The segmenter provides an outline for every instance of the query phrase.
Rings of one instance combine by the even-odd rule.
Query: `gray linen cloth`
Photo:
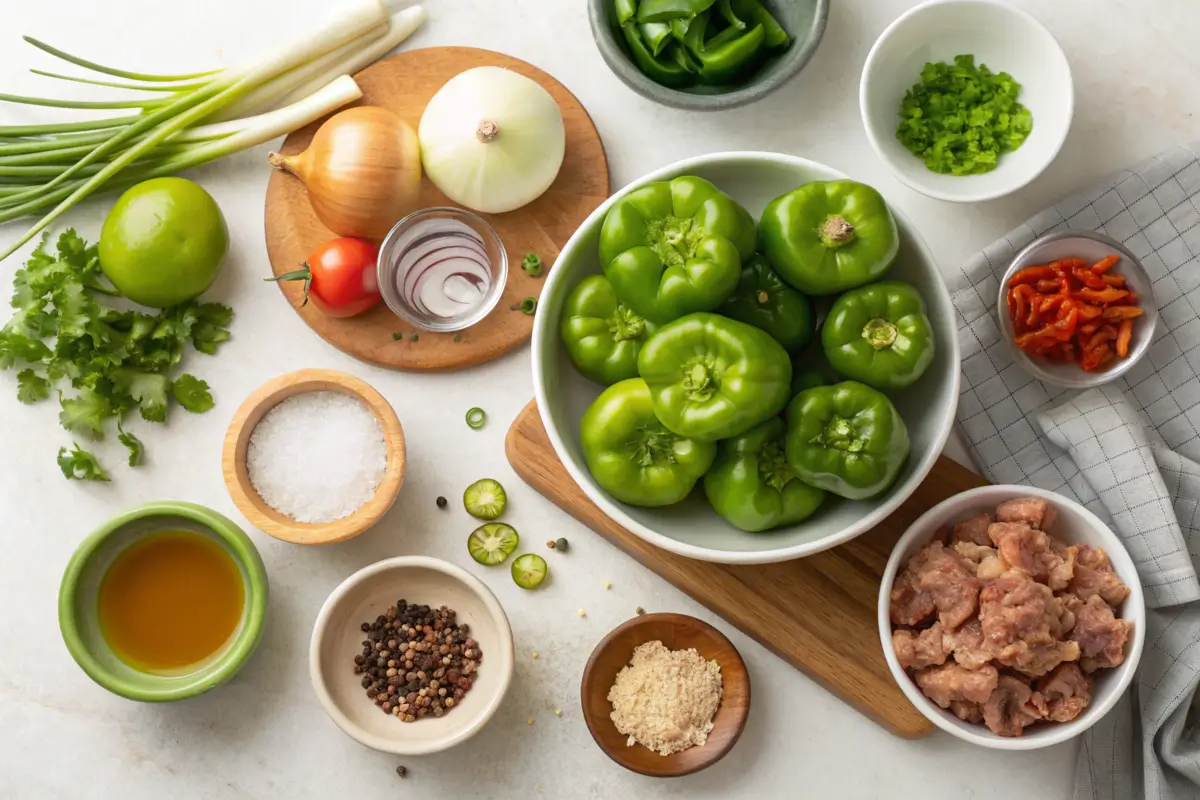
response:
[[[962,351],[963,385],[956,417],[974,458],[991,482],[1036,485],[1075,498],[1112,526],[1123,540],[1137,566],[1148,605],[1145,648],[1136,680],[1118,706],[1083,736],[1075,787],[1076,800],[1175,800],[1200,797],[1200,740],[1190,714],[1200,677],[1200,590],[1195,563],[1200,551],[1200,163],[1197,146],[1171,150],[1048,208],[978,254],[949,281]],[[1124,243],[1142,262],[1152,279],[1154,300],[1160,311],[1159,327],[1148,353],[1120,381],[1078,393],[1034,381],[1009,355],[995,319],[999,280],[1018,251],[1043,233],[1067,229],[1095,230]]]

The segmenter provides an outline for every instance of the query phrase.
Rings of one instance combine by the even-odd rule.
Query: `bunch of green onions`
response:
[[[76,57],[27,36],[24,41],[51,55],[96,73],[123,79],[119,82],[31,70],[50,78],[157,94],[160,98],[107,101],[73,101],[0,94],[0,101],[74,109],[138,109],[137,114],[60,124],[0,126],[0,223],[43,212],[40,220],[0,254],[5,259],[76,204],[97,191],[120,191],[149,178],[170,175],[226,156],[293,131],[362,96],[351,75],[382,56],[406,39],[426,18],[420,5],[392,12],[391,0],[354,0],[331,23],[245,67],[181,75],[157,75],[120,70]]]

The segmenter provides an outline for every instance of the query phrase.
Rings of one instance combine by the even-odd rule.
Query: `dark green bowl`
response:
[[[792,44],[782,53],[772,57],[739,88],[722,91],[703,87],[695,89],[676,89],[660,85],[644,75],[632,60],[616,22],[614,0],[588,0],[590,22],[593,34],[602,57],[619,79],[638,94],[667,106],[690,110],[719,110],[737,107],[756,101],[783,85],[800,71],[813,55],[823,35],[829,11],[829,0],[761,0],[792,37]]]
[[[231,520],[205,507],[185,502],[156,502],[133,507],[107,521],[83,541],[67,565],[59,592],[59,622],[64,641],[73,658],[90,678],[113,693],[136,701],[165,702],[196,696],[230,679],[250,659],[262,635],[268,596],[268,579],[261,557],[249,537]],[[129,546],[148,535],[169,530],[184,530],[208,536],[222,546],[238,566],[244,583],[245,597],[243,616],[231,641],[208,661],[184,674],[170,675],[141,672],[120,659],[105,642],[98,620],[98,593],[101,581],[114,560]]]

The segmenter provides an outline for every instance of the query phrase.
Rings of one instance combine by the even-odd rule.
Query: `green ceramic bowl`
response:
[[[806,65],[815,52],[824,32],[829,12],[830,0],[763,0],[764,4],[794,39],[790,46],[780,54],[771,56],[763,66],[743,84],[736,88],[715,90],[703,87],[676,89],[660,85],[649,78],[634,64],[617,25],[614,0],[588,0],[590,25],[598,48],[606,64],[621,81],[638,94],[667,106],[689,110],[721,110],[737,107],[759,100],[786,83]]]
[[[133,507],[107,521],[83,541],[67,565],[59,592],[59,622],[65,644],[78,665],[99,685],[120,696],[144,702],[169,702],[198,695],[230,679],[248,661],[259,643],[263,629],[268,598],[268,579],[262,559],[249,537],[231,520],[203,506],[182,502],[156,502]],[[125,663],[110,649],[100,629],[97,610],[99,585],[113,562],[129,546],[148,535],[168,530],[194,532],[208,537],[220,544],[238,565],[244,584],[245,604],[240,625],[228,644],[209,660],[186,674],[164,675],[142,672]]]

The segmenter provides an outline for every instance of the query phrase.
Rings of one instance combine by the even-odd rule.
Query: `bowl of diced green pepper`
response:
[[[759,99],[790,80],[810,60],[824,32],[830,0],[589,0],[590,23],[601,55],[617,77],[637,93],[668,106],[692,110],[714,110],[737,107]]]

